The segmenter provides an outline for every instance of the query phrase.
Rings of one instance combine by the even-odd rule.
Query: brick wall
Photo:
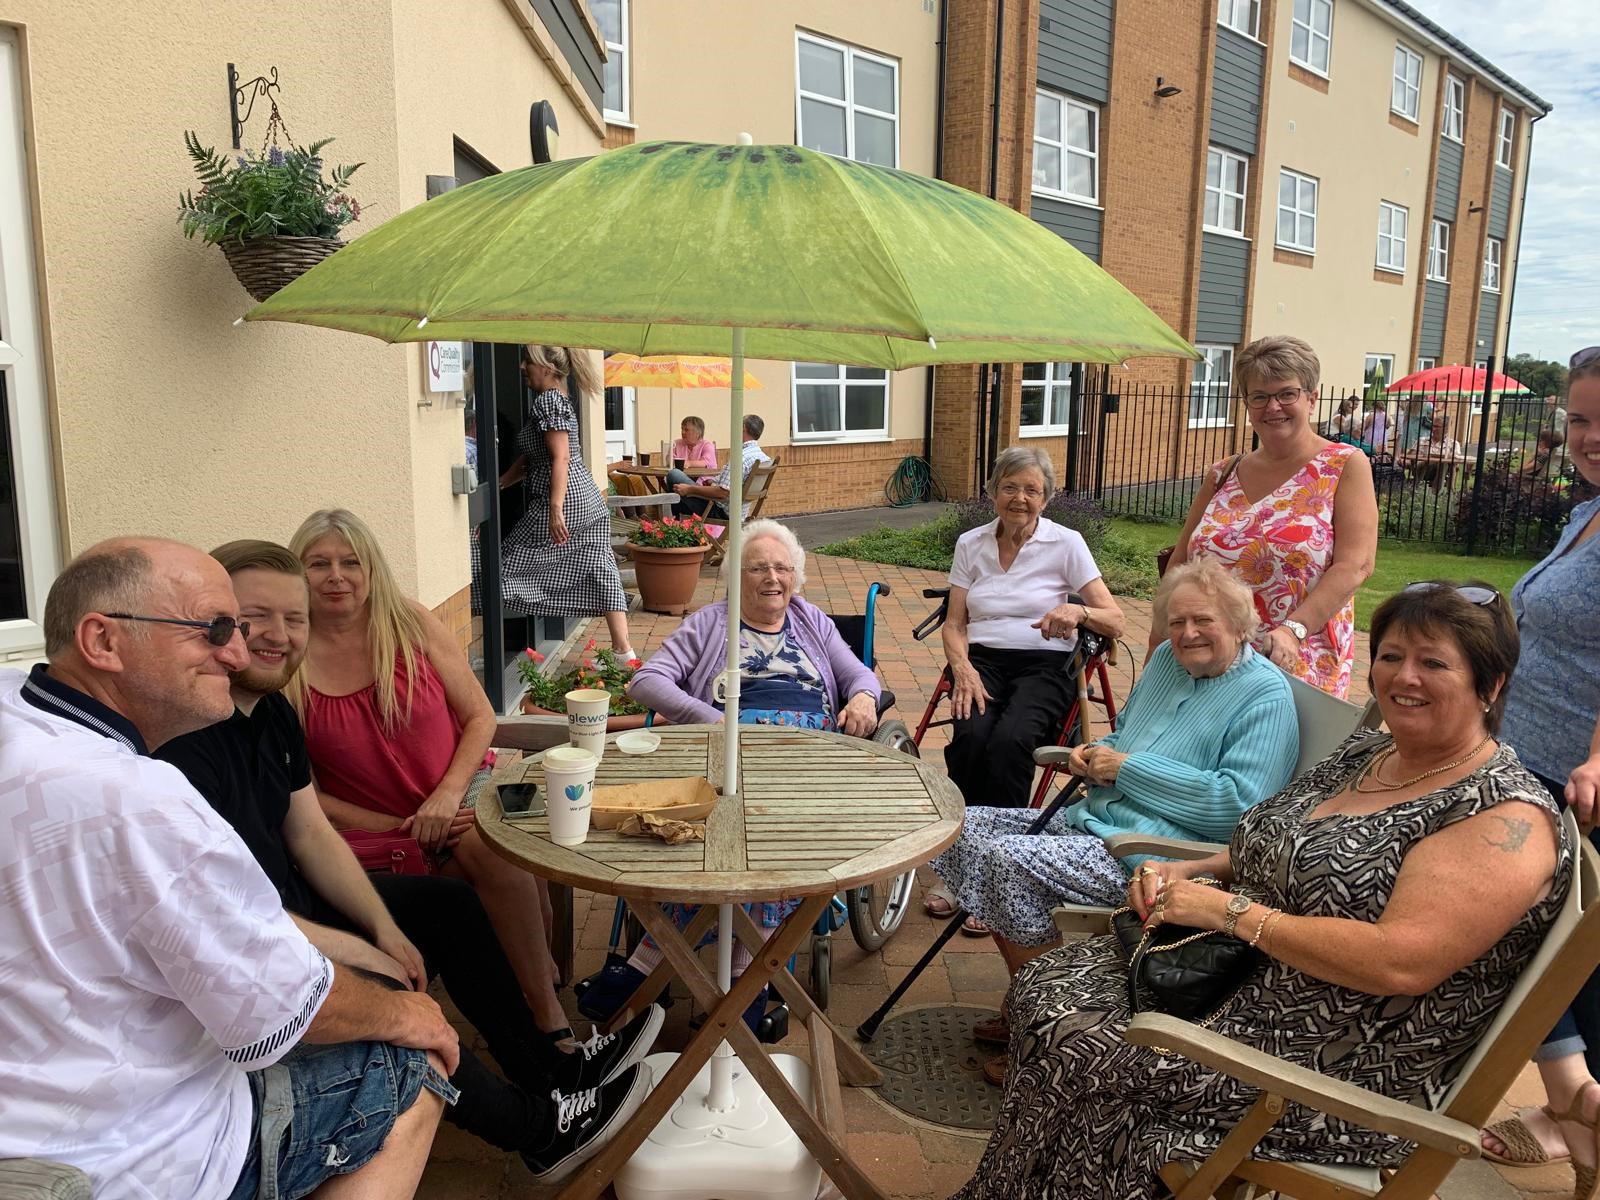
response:
[[[906,456],[921,457],[923,450],[922,438],[882,442],[819,444],[794,444],[787,446],[766,446],[767,451],[781,460],[762,514],[768,517],[876,506],[885,504],[884,488],[899,464]]]
[[[474,623],[471,611],[469,586],[462,589],[431,610],[453,635],[463,651],[470,654],[474,635]]]

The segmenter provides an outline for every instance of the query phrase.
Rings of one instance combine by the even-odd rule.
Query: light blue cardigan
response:
[[[1052,832],[1060,832],[1062,823],[1102,838],[1132,832],[1190,840],[1227,842],[1242,812],[1283,787],[1291,777],[1299,752],[1297,721],[1292,695],[1283,672],[1246,645],[1238,661],[1219,677],[1194,679],[1177,663],[1169,643],[1161,644],[1119,714],[1118,728],[1101,742],[1127,755],[1112,786],[1094,787],[1052,823]],[[1123,864],[1131,869],[1139,860],[1126,859]]]

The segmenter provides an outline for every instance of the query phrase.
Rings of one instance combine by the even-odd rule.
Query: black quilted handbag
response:
[[[1165,923],[1149,929],[1132,908],[1124,907],[1112,912],[1110,926],[1128,957],[1128,991],[1131,1012],[1157,1011],[1202,1023],[1221,1008],[1254,972],[1262,957],[1258,950],[1217,930],[1203,930]]]

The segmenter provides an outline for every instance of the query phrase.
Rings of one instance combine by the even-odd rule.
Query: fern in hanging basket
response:
[[[347,190],[350,178],[363,163],[335,166],[325,175],[321,152],[332,138],[283,149],[274,144],[231,157],[201,145],[193,132],[185,132],[185,145],[200,183],[198,191],[181,192],[178,221],[185,235],[221,247],[239,279],[254,298],[262,300],[342,246],[338,231],[361,215],[361,205]]]

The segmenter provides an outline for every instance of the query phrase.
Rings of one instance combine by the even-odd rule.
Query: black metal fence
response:
[[[1312,419],[1324,436],[1356,444],[1370,457],[1377,489],[1381,538],[1433,544],[1485,555],[1540,555],[1552,547],[1573,505],[1594,494],[1569,460],[1557,401],[1529,395],[1496,396],[1489,402],[1466,396],[1390,396],[1369,404],[1359,392],[1323,391]],[[1241,397],[1222,390],[1139,386],[1097,387],[1087,380],[1068,463],[1068,487],[1093,496],[1110,515],[1181,522],[1208,466],[1255,445]]]

